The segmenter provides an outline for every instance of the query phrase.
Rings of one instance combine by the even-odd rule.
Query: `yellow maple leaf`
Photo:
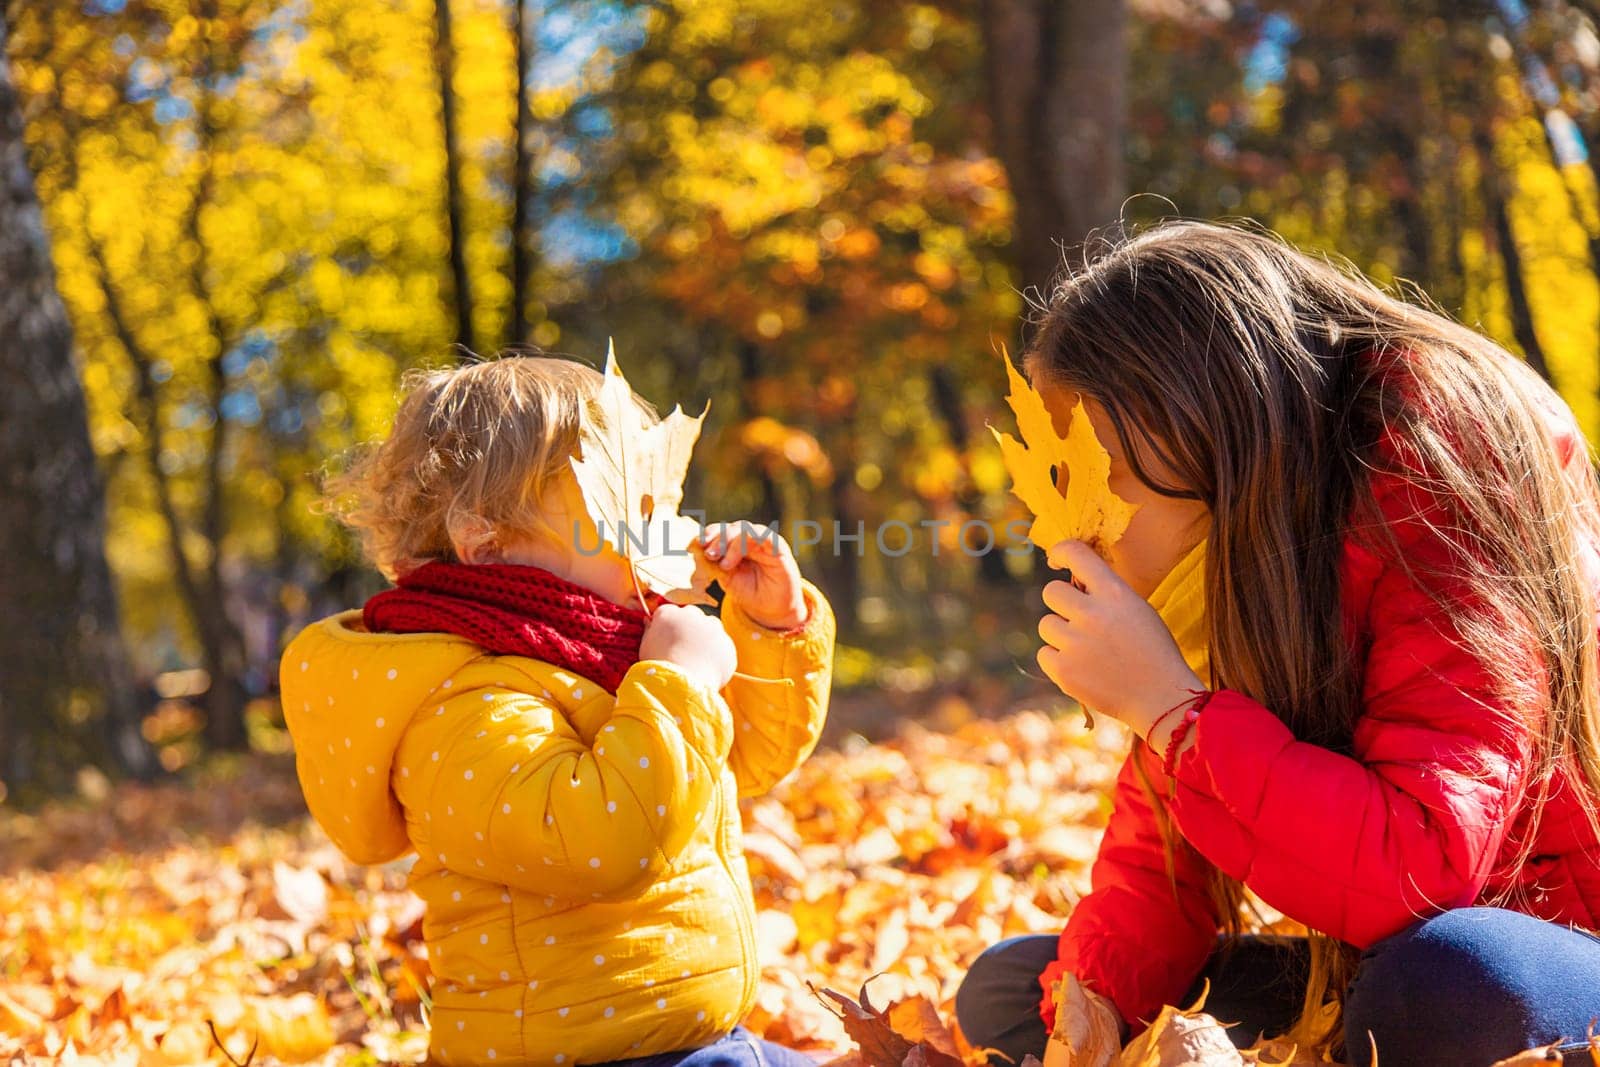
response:
[[[680,406],[654,423],[640,406],[617,364],[613,348],[608,354],[600,392],[580,421],[580,454],[570,462],[586,508],[605,544],[628,560],[640,582],[648,589],[680,603],[704,599],[694,556],[688,550],[701,529],[698,522],[679,514],[689,461],[710,404],[699,416],[689,417]]]
[[[1138,506],[1116,496],[1109,488],[1110,457],[1098,440],[1081,398],[1073,409],[1066,437],[1059,435],[1041,397],[1014,368],[1008,354],[1001,350],[1011,389],[1006,398],[1017,419],[1021,440],[991,427],[1012,480],[1012,491],[1034,516],[1028,535],[1034,544],[1046,550],[1063,540],[1078,538],[1102,553],[1121,537]],[[1058,479],[1065,479],[1065,487],[1058,487]]]

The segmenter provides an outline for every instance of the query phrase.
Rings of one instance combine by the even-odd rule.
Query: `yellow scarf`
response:
[[[1147,599],[1157,611],[1172,633],[1187,663],[1198,676],[1209,684],[1209,653],[1205,615],[1204,580],[1207,540],[1203,539],[1173,567]]]

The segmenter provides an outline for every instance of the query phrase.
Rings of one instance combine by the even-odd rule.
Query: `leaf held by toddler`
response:
[[[700,531],[700,524],[680,514],[688,465],[710,403],[698,416],[690,417],[679,406],[653,424],[639,404],[618,365],[613,348],[608,350],[603,382],[593,405],[583,413],[580,424],[580,454],[570,462],[588,514],[605,543],[629,561],[637,580],[647,590],[677,604],[712,602],[705,590],[712,576],[697,554],[689,551]]]

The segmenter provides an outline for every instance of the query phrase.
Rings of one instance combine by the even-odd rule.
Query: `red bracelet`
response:
[[[1160,724],[1170,715],[1177,711],[1191,701],[1187,699],[1176,703],[1158,715],[1146,732],[1146,738],[1153,736]],[[1185,692],[1193,694],[1201,691],[1186,689]]]
[[[1160,724],[1170,715],[1181,710],[1186,705],[1191,704],[1208,691],[1202,689],[1184,689],[1191,696],[1175,704],[1159,714],[1146,731],[1146,738],[1153,736]]]
[[[1163,771],[1169,777],[1176,777],[1175,764],[1180,748],[1188,733],[1213,694],[1211,690],[1192,690],[1185,690],[1193,695],[1177,707],[1187,707],[1180,720],[1174,728],[1168,742],[1163,760]]]

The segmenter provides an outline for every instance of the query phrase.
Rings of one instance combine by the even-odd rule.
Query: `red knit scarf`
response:
[[[507,564],[470,565],[432,561],[400,577],[397,588],[375,595],[364,604],[364,621],[368,631],[401,633],[442,632],[462,636],[491,653],[527,656],[545,661],[594,681],[614,693],[627,669],[638,661],[640,644],[649,615],[615,603],[539,567]]]

